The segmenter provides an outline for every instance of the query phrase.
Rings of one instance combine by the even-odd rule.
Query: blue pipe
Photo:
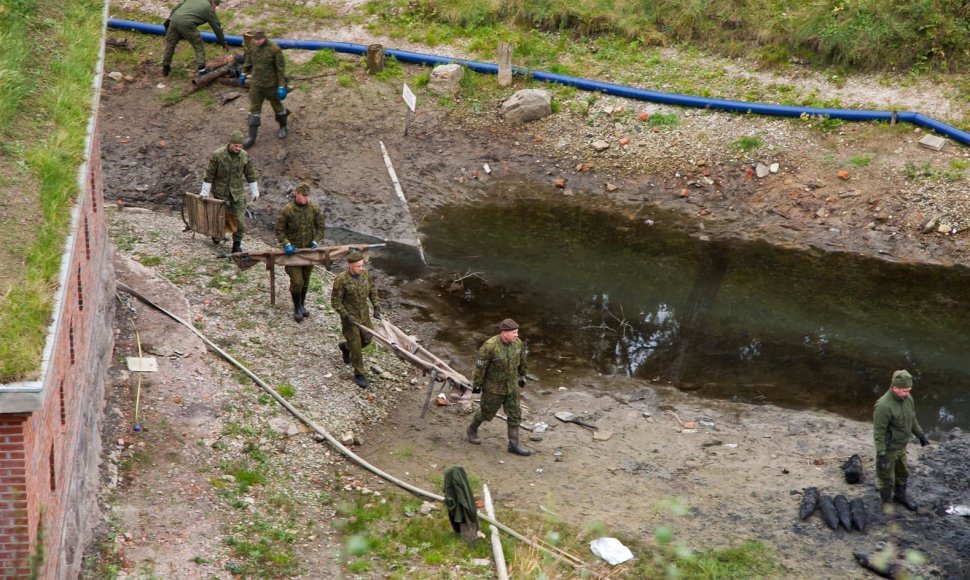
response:
[[[965,145],[970,145],[970,133],[915,112],[901,112],[792,106],[718,99],[655,91],[518,67],[513,67],[513,74],[530,77],[541,81],[566,85],[585,90],[638,100],[678,106],[720,110],[771,116],[798,117],[803,115],[822,116],[849,121],[907,122],[937,132]],[[434,66],[442,64],[456,63],[477,73],[497,74],[499,66],[490,63],[432,55],[394,49],[385,49],[385,54],[406,63]],[[366,45],[353,43],[322,41],[273,39],[283,49],[328,50],[348,54],[365,55],[367,50]],[[109,18],[108,27],[161,35],[166,32],[161,25]],[[242,36],[226,35],[227,43],[234,46],[242,46]],[[208,42],[216,42],[216,36],[209,32],[202,32],[202,39]]]

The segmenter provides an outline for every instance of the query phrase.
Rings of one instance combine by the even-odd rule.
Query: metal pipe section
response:
[[[654,91],[612,83],[592,80],[518,67],[513,67],[513,73],[538,80],[621,97],[676,106],[721,110],[740,113],[787,117],[822,116],[848,121],[907,122],[936,132],[965,145],[970,145],[970,133],[915,112],[904,112],[806,107],[728,100]],[[393,49],[385,49],[385,55],[393,57],[401,62],[431,66],[454,63],[481,74],[497,74],[499,68],[496,64]],[[282,48],[313,50],[333,50],[341,53],[366,55],[367,45],[352,43],[306,40],[273,39]],[[160,25],[123,20],[110,19],[108,27],[164,35],[164,28]],[[242,46],[242,36],[225,36],[229,45]],[[204,32],[201,37],[208,42],[216,42],[215,34]]]

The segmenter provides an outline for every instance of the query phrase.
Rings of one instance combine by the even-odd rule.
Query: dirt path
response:
[[[176,217],[134,213],[125,217],[133,227],[113,232],[120,255],[160,260],[146,272],[119,259],[121,277],[149,287],[279,383],[294,385],[297,398],[338,429],[377,425],[363,435],[362,453],[392,473],[409,475],[428,487],[447,465],[459,463],[488,483],[501,504],[531,511],[543,506],[578,526],[596,519],[630,535],[651,536],[655,525],[673,519],[657,505],[662,498],[683,497],[692,510],[674,523],[677,536],[694,548],[721,546],[752,537],[772,544],[794,577],[863,577],[850,556],[853,550],[873,552],[890,534],[875,511],[868,426],[826,414],[696,400],[670,389],[607,376],[591,385],[543,372],[529,391],[530,420],[550,423],[543,440],[529,443],[538,454],[526,460],[504,453],[503,424],[489,424],[481,449],[463,443],[465,415],[455,416],[458,406],[436,408],[426,421],[416,421],[421,393],[406,368],[389,366],[395,377],[377,386],[375,403],[347,386],[345,369],[330,357],[336,326],[325,310],[299,336],[314,336],[312,346],[296,340],[283,303],[272,309],[250,295],[267,289],[253,271],[240,275],[215,267],[211,244],[181,239]],[[680,126],[656,131],[616,112],[644,106],[611,98],[598,101],[591,122],[566,112],[523,127],[505,125],[491,109],[474,116],[426,103],[405,139],[398,83],[378,83],[358,74],[354,87],[342,87],[332,76],[301,87],[286,103],[294,112],[289,139],[280,143],[266,125],[253,152],[264,196],[253,206],[256,224],[244,247],[257,247],[290,189],[301,180],[312,182],[331,227],[393,240],[412,240],[414,232],[388,181],[377,141],[386,143],[418,223],[439,206],[481,200],[496,177],[534,182],[536,196],[597,205],[629,216],[654,204],[695,218],[698,235],[756,238],[794,247],[853,252],[887,259],[969,265],[966,234],[920,233],[931,219],[959,230],[967,224],[968,183],[906,178],[906,164],[947,168],[968,153],[954,144],[937,153],[917,146],[918,133],[859,125],[828,134],[795,122],[682,110]],[[142,569],[176,577],[227,577],[237,565],[226,538],[248,530],[245,508],[224,509],[237,501],[271,510],[273,499],[228,480],[235,462],[260,452],[279,470],[292,470],[294,495],[284,504],[323,523],[333,517],[333,508],[314,499],[363,479],[304,433],[283,435],[269,424],[280,415],[187,333],[137,306],[142,334],[162,361],[163,373],[144,386],[144,415],[153,425],[150,439],[131,435],[132,377],[120,370],[108,414],[118,420],[105,438],[116,464],[132,468],[106,492],[118,498],[112,514],[122,522],[120,561],[132,572]],[[130,72],[135,81],[106,84],[101,107],[106,196],[122,205],[175,209],[183,192],[199,188],[207,154],[245,123],[245,97],[222,105],[193,97],[163,109],[155,63],[145,63]],[[931,509],[901,518],[900,544],[925,552],[944,577],[967,575],[967,520],[942,514],[949,503],[969,503],[966,436],[956,433],[913,453],[914,490]],[[829,531],[817,518],[796,522],[797,491],[807,485],[866,499],[874,524],[868,535]],[[340,537],[322,523],[297,529],[295,543],[303,569],[336,575]],[[614,433],[601,443],[579,427],[556,423],[550,413],[561,409],[578,413]],[[862,487],[843,483],[837,459],[857,452],[865,456],[868,479]],[[767,145],[755,159],[734,154],[727,145],[751,133],[761,135]],[[126,320],[118,318],[118,354],[131,356],[133,341]],[[749,174],[753,161],[779,162],[781,172],[759,180]],[[684,420],[706,421],[696,433],[684,433],[663,407],[669,404]],[[291,361],[294,348],[318,355],[308,369]],[[238,425],[247,411],[258,419],[257,433],[240,432]],[[594,153],[588,143],[603,136],[614,144],[605,153]],[[391,315],[402,324],[418,316],[402,305]],[[846,160],[865,154],[873,161],[856,167]],[[331,405],[343,405],[344,415],[327,415]],[[566,188],[553,187],[553,178],[567,178]],[[405,454],[398,433],[410,434]],[[487,162],[494,171],[491,177],[479,169]]]

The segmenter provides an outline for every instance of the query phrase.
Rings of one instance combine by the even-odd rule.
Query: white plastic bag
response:
[[[601,537],[590,542],[590,548],[593,554],[608,562],[611,565],[616,566],[634,558],[632,552],[617,539],[610,537]]]

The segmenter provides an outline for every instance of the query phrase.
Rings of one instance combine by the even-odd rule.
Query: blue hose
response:
[[[970,145],[970,133],[915,112],[901,112],[792,106],[708,98],[672,93],[660,92],[518,67],[513,67],[513,73],[544,81],[631,99],[672,105],[783,117],[822,116],[849,121],[907,122],[937,132],[965,145]],[[394,49],[385,49],[385,54],[405,63],[433,66],[443,64],[456,63],[477,73],[497,74],[499,66],[490,63],[432,55]],[[342,53],[364,55],[367,50],[366,45],[353,43],[322,41],[273,39],[283,49],[330,50]],[[160,35],[165,33],[164,26],[109,18],[108,27]],[[242,46],[242,36],[225,36],[228,45]],[[207,42],[216,42],[215,34],[203,31],[202,38]]]

